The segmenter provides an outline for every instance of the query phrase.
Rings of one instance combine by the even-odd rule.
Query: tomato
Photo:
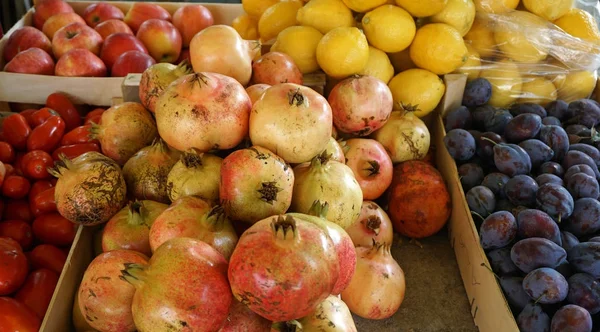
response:
[[[61,273],[67,258],[67,254],[65,253],[59,248],[55,246],[47,244],[40,244],[33,249],[29,254],[28,257],[34,269],[47,268],[59,274]]]
[[[35,127],[32,122],[33,120],[32,115],[38,111],[38,109],[26,109],[28,110],[21,111],[20,114],[24,117],[25,117],[28,123],[32,128]]]
[[[33,223],[33,232],[37,239],[38,239],[43,243],[58,246],[67,246],[71,245],[75,237],[77,225],[71,222],[57,213],[50,213],[48,214],[44,214],[36,218]]]
[[[15,152],[13,148],[9,143],[5,142],[0,142],[0,161],[4,163],[12,163],[15,159]]]
[[[6,197],[16,199],[20,199],[26,197],[28,193],[30,188],[30,184],[28,180],[22,176],[16,175],[12,175],[5,178],[2,188],[2,194]]]
[[[87,119],[84,123],[84,125],[86,125],[99,124],[101,120],[102,115],[96,115]]]
[[[22,160],[24,156],[26,153],[21,151],[19,152],[17,152],[16,155],[15,161],[13,164],[13,166],[15,170],[15,174],[18,175],[23,175],[22,172]]]
[[[61,116],[56,111],[50,108],[46,107],[45,107],[32,114],[30,123],[31,127],[31,128],[35,128],[41,125],[49,119],[50,117],[55,116]]]
[[[98,144],[94,143],[86,143],[84,144],[78,144],[62,146],[55,150],[52,156],[54,160],[59,160],[59,155],[64,154],[67,158],[72,159],[84,153],[92,151],[100,152],[100,148]]]
[[[54,187],[38,194],[33,200],[30,204],[32,212],[35,217],[48,213],[56,212],[57,210],[55,199],[55,189]]]
[[[22,249],[26,250],[30,247],[33,241],[33,235],[31,226],[26,222],[22,220],[7,220],[0,222],[0,237],[7,237],[12,239],[18,242]]]
[[[65,132],[65,121],[59,116],[52,116],[41,125],[35,128],[31,133],[27,141],[27,147],[29,151],[38,150],[43,150],[49,153],[53,152],[59,144]]]
[[[0,296],[8,295],[18,290],[25,280],[28,272],[28,264],[27,259],[18,243],[13,239],[6,237],[0,237],[0,266],[2,267],[0,270]]]
[[[0,332],[37,332],[41,326],[41,321],[35,313],[25,305],[15,299],[7,297],[0,297]]]
[[[34,183],[31,187],[29,194],[29,200],[30,204],[32,203],[36,196],[44,191],[53,187],[54,185],[48,180],[39,180]]]
[[[3,220],[23,220],[29,223],[33,221],[34,217],[30,209],[29,202],[24,199],[19,200],[8,200],[6,203],[6,207],[3,216]]]
[[[58,93],[53,93],[47,97],[46,106],[53,109],[60,114],[60,115],[64,120],[66,124],[66,130],[69,131],[79,126],[81,126],[82,122],[80,115],[77,110],[73,104],[65,94],[56,92]]]
[[[59,279],[59,275],[55,272],[48,269],[43,268],[34,271],[29,275],[20,290],[15,294],[14,298],[24,304],[35,313],[41,319],[43,319],[45,315],[51,299]]]
[[[51,177],[47,170],[50,167],[54,166],[54,161],[51,155],[44,151],[40,150],[29,151],[23,158],[22,163],[22,170],[25,176],[31,179],[39,180],[46,179]]]
[[[93,142],[94,143],[99,143],[99,141],[95,139],[90,139],[90,131],[91,125],[83,125],[72,130],[63,136],[62,140],[60,145],[62,146],[66,145],[81,144]]]
[[[23,150],[27,147],[27,143],[28,137],[32,131],[25,117],[20,114],[12,114],[4,119],[2,126],[5,141],[11,145],[16,149]]]
[[[106,110],[101,108],[97,108],[87,114],[84,119],[84,122],[88,122],[89,119],[94,118],[95,118],[102,115],[104,111]],[[97,121],[96,123],[98,123]]]

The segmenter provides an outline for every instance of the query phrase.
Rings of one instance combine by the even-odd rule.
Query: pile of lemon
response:
[[[595,76],[592,72],[552,71],[542,76],[538,70],[531,76],[531,65],[549,63],[553,69],[562,66],[556,61],[523,31],[496,26],[491,17],[498,14],[513,15],[511,21],[529,25],[543,25],[550,21],[574,37],[600,43],[600,33],[593,17],[584,11],[573,8],[573,0],[493,0],[241,0],[245,13],[237,18],[232,25],[244,39],[260,39],[263,43],[272,44],[271,50],[285,53],[291,56],[303,73],[311,73],[320,69],[327,74],[329,85],[354,74],[374,76],[387,83],[391,90],[397,107],[403,104],[418,105],[417,116],[423,116],[435,109],[446,89],[439,75],[457,72],[468,74],[469,81],[481,76],[489,79],[494,88],[491,103],[495,106],[507,106],[517,101],[529,101],[543,104],[557,98],[571,100],[589,96],[595,85]]]

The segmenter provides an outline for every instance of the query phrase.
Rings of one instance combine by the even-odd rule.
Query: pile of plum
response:
[[[568,103],[559,100],[550,103],[545,107],[530,103],[515,104],[508,109],[497,108],[486,104],[491,95],[491,87],[485,79],[477,79],[467,84],[462,106],[450,112],[445,118],[446,134],[444,141],[447,149],[457,163],[461,182],[468,204],[478,228],[482,247],[514,313],[521,331],[586,332],[600,329],[600,208],[599,195],[600,135],[595,129],[600,123],[600,106],[595,100],[583,99]]]

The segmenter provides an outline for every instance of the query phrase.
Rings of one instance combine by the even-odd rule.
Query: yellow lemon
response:
[[[464,37],[466,43],[471,45],[479,54],[482,57],[488,57],[493,56],[496,52],[496,47],[494,38],[493,25],[492,21],[486,19],[481,17],[476,17],[470,30]]]
[[[554,81],[555,86],[558,90],[558,99],[569,102],[584,98],[588,98],[594,90],[597,80],[596,73],[585,71],[576,71],[574,72],[570,72],[565,75],[558,75]]]
[[[394,69],[387,54],[384,52],[372,46],[369,46],[369,56],[367,64],[363,70],[357,74],[363,75],[367,75],[375,77],[381,80],[387,84],[394,75]]]
[[[519,0],[474,0],[475,5],[478,12],[497,14],[505,13],[515,9],[519,4]]]
[[[343,0],[344,4],[349,8],[354,11],[359,13],[366,12],[389,2],[388,0]],[[391,5],[396,3],[392,0]]]
[[[262,41],[269,41],[274,38],[276,38],[279,33],[286,28],[297,24],[296,17],[298,11],[303,5],[302,1],[292,0],[288,1],[279,2],[267,9],[260,18],[258,25],[259,34]]]
[[[523,0],[522,2],[525,8],[529,11],[549,21],[553,21],[559,18],[569,12],[573,5],[574,0]]]
[[[445,85],[438,75],[423,69],[409,69],[398,74],[392,78],[388,85],[392,93],[395,109],[399,109],[400,105],[409,105],[416,106],[418,110],[414,113],[420,118],[430,113],[437,107],[445,92]]]
[[[323,36],[319,31],[312,27],[300,26],[293,26],[285,29],[278,35],[276,40],[270,50],[288,54],[294,61],[303,74],[311,73],[319,69],[316,56],[317,45]]]
[[[481,61],[480,57],[478,53],[474,48],[469,45],[467,45],[468,54],[468,58],[464,65],[460,67],[455,71],[458,73],[468,74],[467,80],[470,81],[475,79],[479,77],[479,75],[481,68]]]
[[[443,10],[449,0],[395,0],[397,5],[403,8],[409,12],[412,16],[419,17],[426,17],[434,15],[438,13]]]
[[[492,89],[492,95],[488,103],[489,104],[496,107],[506,107],[514,103],[521,93],[522,85],[522,81],[519,69],[515,63],[508,59],[504,59],[487,66],[481,70],[480,77],[485,78],[491,83]]]
[[[539,104],[544,107],[551,102],[557,100],[557,90],[553,83],[549,80],[545,78],[541,77],[528,77],[523,79],[521,94],[518,102],[527,103],[532,103]]]
[[[574,8],[564,15],[555,21],[553,23],[572,36],[586,40],[597,42],[600,40],[600,32],[596,21],[592,15],[585,10]]]
[[[355,25],[355,21],[351,10],[346,6],[342,0],[311,0],[302,8],[297,12],[297,20],[301,25],[314,27],[322,33],[325,34],[331,30],[338,27],[351,27]]]
[[[259,39],[258,28],[258,24],[257,20],[250,16],[246,12],[234,19],[232,23],[232,27],[236,30],[243,39],[250,40],[254,40]]]
[[[385,52],[399,52],[407,48],[412,42],[416,32],[416,28],[415,23],[411,15],[406,11],[399,7],[391,5],[383,5],[367,13],[362,20],[362,27],[369,43],[379,49]]]
[[[241,0],[244,11],[254,18],[259,19],[262,14],[270,7],[281,0]]]
[[[544,60],[547,56],[551,41],[547,27],[547,22],[535,15],[525,11],[512,11],[512,12],[504,14],[503,19],[498,21],[495,26],[494,39],[500,50],[508,57],[518,62],[531,63],[535,63]]]
[[[463,37],[471,29],[476,13],[475,6],[472,0],[448,0],[448,3],[442,11],[430,17],[431,22],[438,23],[445,23],[452,26],[457,29]]]
[[[325,34],[318,44],[316,52],[317,61],[322,70],[328,75],[335,78],[341,78],[356,74],[363,70],[367,64],[369,56],[369,49],[367,40],[363,33],[357,28],[353,27],[338,27]]]
[[[410,49],[408,48],[400,52],[392,53],[388,54],[391,62],[396,72],[399,72],[414,68],[417,68],[410,57]]]
[[[410,47],[410,56],[413,62],[419,67],[430,71],[439,75],[450,73],[465,63],[468,57],[468,52],[462,37],[456,29],[449,25],[442,23],[428,24],[417,30],[414,40]]]

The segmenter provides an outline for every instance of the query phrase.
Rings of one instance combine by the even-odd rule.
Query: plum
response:
[[[600,282],[590,275],[585,273],[578,273],[569,277],[568,281],[569,285],[569,291],[567,297],[568,302],[582,307],[589,311],[593,315],[600,312]]]
[[[521,238],[544,238],[550,240],[558,245],[562,245],[561,236],[558,226],[551,217],[542,211],[534,209],[528,209],[522,211],[517,215],[518,235]]]
[[[496,202],[495,197],[492,191],[486,187],[482,186],[475,186],[468,191],[466,195],[466,200],[471,211],[476,213],[485,218],[489,215],[494,212]]]
[[[496,108],[490,105],[483,105],[485,106],[478,107],[473,110],[471,114],[472,116],[472,124],[474,128],[483,130],[485,127],[485,122],[486,122],[488,118],[492,117],[494,113],[496,110]]]
[[[529,156],[525,150],[516,144],[511,144],[499,143],[494,146],[494,164],[499,171],[511,177],[522,174],[528,174],[531,170],[531,161]]]
[[[596,164],[592,158],[586,154],[580,151],[574,150],[567,152],[564,157],[562,164],[563,168],[568,170],[572,166],[582,164],[588,165],[594,172],[596,178],[600,178],[600,173]]]
[[[502,248],[510,244],[516,236],[517,232],[517,224],[514,216],[512,213],[504,211],[499,211],[491,214],[484,220],[480,228],[480,239],[483,250],[488,250]]]
[[[530,301],[530,299],[528,295],[525,291],[523,287],[523,278],[516,276],[503,276],[499,278],[499,282],[503,291],[507,301],[511,307],[515,308],[517,312],[522,310]]]
[[[562,127],[553,125],[547,126],[542,126],[539,139],[554,151],[553,161],[561,161],[567,152],[569,148],[569,139],[568,135]]]
[[[492,87],[489,81],[484,78],[478,78],[467,83],[463,95],[462,104],[468,107],[474,107],[484,105],[488,102],[491,97],[492,91]]]
[[[547,304],[552,304],[562,302],[567,297],[568,291],[568,284],[566,279],[560,273],[553,269],[549,268],[538,268],[528,273],[523,280],[523,288],[530,298],[538,303]]]
[[[511,247],[505,247],[503,248],[495,249],[490,251],[487,255],[489,261],[493,271],[501,276],[510,275],[515,275],[520,273],[520,271],[512,261],[510,255]]]
[[[594,161],[597,166],[600,166],[600,150],[599,150],[595,147],[591,145],[582,143],[579,143],[575,144],[571,144],[569,148],[569,151],[573,151],[573,150],[582,152],[589,156]]]
[[[580,242],[577,237],[573,234],[567,231],[561,231],[561,240],[563,249],[564,249],[568,252],[571,248],[580,243]]]
[[[551,332],[592,332],[592,319],[590,313],[580,306],[570,304],[562,307],[558,310],[556,312],[552,318],[551,323]]]
[[[548,173],[549,174],[553,174],[559,177],[562,177],[564,173],[564,169],[563,168],[559,163],[551,161],[542,164],[539,168],[539,172],[540,174],[544,174]]]
[[[456,160],[460,161],[464,161],[468,160],[474,156],[476,149],[476,143],[474,137],[470,133],[463,129],[453,129],[448,132],[444,138],[444,142],[447,149],[450,155]]]
[[[538,184],[538,186],[541,186],[547,183],[554,183],[563,186],[564,184],[563,180],[560,177],[553,174],[541,174],[535,178],[535,180]]]
[[[468,108],[464,106],[461,106],[451,111],[446,115],[445,122],[445,130],[449,131],[453,129],[464,129],[466,130],[471,128],[472,122],[472,118],[471,113]]]
[[[569,103],[567,112],[574,114],[574,119],[577,123],[585,126],[589,128],[595,127],[596,125],[600,124],[600,107],[590,99],[581,99]]]
[[[576,174],[586,174],[590,176],[595,177],[595,173],[593,169],[593,168],[588,165],[584,164],[580,164],[578,165],[574,165],[570,167],[567,170],[564,175],[564,180],[567,184],[568,182],[570,177]]]
[[[493,132],[484,132],[476,139],[477,147],[476,151],[478,156],[482,158],[489,159],[493,159],[493,155],[494,153],[493,149],[496,144],[504,142],[503,138],[498,134]]]
[[[542,306],[538,304],[532,303],[528,303],[520,313],[517,317],[517,324],[519,328],[520,332],[550,332],[550,317],[543,310]]]
[[[545,238],[539,238],[534,237],[520,240],[514,244],[511,250],[511,258],[517,267],[523,272],[528,273],[535,269],[543,267],[556,268],[567,256],[567,252],[561,247],[555,243]]]
[[[568,108],[568,103],[562,100],[557,100],[549,103],[545,108],[547,112],[548,116],[556,117],[557,118],[562,121],[566,118],[566,116]]]
[[[516,116],[507,124],[505,130],[504,135],[507,141],[513,143],[518,143],[522,141],[536,137],[540,131],[542,127],[542,120],[540,116],[536,114],[529,113],[525,113]]]
[[[516,207],[507,199],[498,199],[496,203],[496,207],[495,212],[504,211],[511,213]]]
[[[549,116],[542,119],[542,124],[545,125],[554,125],[561,126],[561,122],[558,118],[551,116]]]
[[[536,200],[536,195],[538,188],[538,184],[534,179],[527,175],[516,175],[508,181],[504,187],[504,191],[507,198],[515,205],[520,206],[531,207],[535,206]]]
[[[587,273],[596,279],[600,279],[600,258],[600,243],[596,242],[581,242],[568,250],[568,260],[576,271]]]
[[[535,114],[543,118],[547,116],[547,111],[543,107],[538,104],[526,102],[527,103],[521,103],[513,104],[510,108],[510,112],[513,116],[517,116],[521,114]]]
[[[484,122],[484,129],[489,132],[493,132],[499,134],[503,134],[507,125],[513,118],[513,117],[509,111],[504,109],[498,109],[490,115],[492,116],[487,117]]]
[[[472,188],[476,186],[481,184],[484,177],[484,172],[482,168],[478,164],[474,163],[467,163],[459,166],[458,169],[458,174],[464,191],[467,192]]]
[[[574,201],[567,189],[557,184],[551,183],[547,183],[539,187],[536,196],[536,204],[539,209],[545,212],[558,222],[567,218],[572,214],[574,206]]]
[[[528,139],[517,144],[524,149],[528,154],[530,156],[532,167],[537,168],[542,164],[551,160],[554,155],[554,151],[548,146],[539,140],[535,139]]]
[[[566,187],[570,193],[572,197],[576,200],[580,198],[592,198],[597,199],[600,194],[600,187],[595,177],[585,174],[581,173],[577,173],[570,176],[566,185]]]
[[[600,231],[600,203],[597,199],[591,198],[582,198],[575,201],[573,212],[571,216],[564,222],[564,229],[579,237],[588,235],[592,235]]]
[[[480,184],[491,190],[496,197],[501,198],[507,197],[506,196],[504,191],[504,187],[510,179],[510,177],[502,173],[497,172],[493,172],[485,176]]]

